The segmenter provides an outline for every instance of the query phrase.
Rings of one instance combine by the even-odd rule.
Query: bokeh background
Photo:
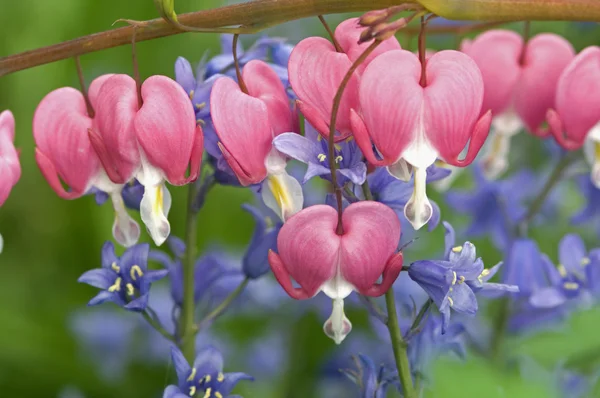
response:
[[[75,281],[85,271],[99,266],[101,245],[109,238],[113,215],[109,205],[97,206],[91,196],[68,202],[58,198],[43,179],[35,163],[31,124],[34,109],[45,94],[61,86],[79,87],[73,59],[23,71],[0,78],[0,110],[11,109],[17,121],[16,144],[21,151],[23,175],[6,204],[0,210],[0,230],[5,240],[5,250],[0,257],[0,397],[156,397],[173,378],[168,356],[163,349],[162,361],[145,354],[144,341],[137,325],[132,325],[134,314],[123,314],[121,327],[100,312],[84,307],[95,290]],[[321,332],[322,316],[315,309],[297,317],[275,312],[276,322],[267,322],[267,314],[252,316],[226,316],[217,322],[216,331],[232,343],[226,351],[226,369],[259,375],[261,370],[243,360],[248,344],[260,342],[262,336],[275,333],[284,341],[276,350],[264,348],[266,357],[279,355],[284,371],[275,379],[240,384],[236,391],[248,398],[330,397],[322,380],[323,364],[338,349]],[[118,18],[151,19],[157,15],[152,1],[0,0],[0,57],[108,29]],[[522,378],[514,367],[491,363],[472,354],[463,362],[449,357],[439,360],[433,372],[434,387],[429,397],[552,397],[556,392],[541,378]],[[531,336],[522,336],[509,341],[509,347],[533,358],[549,370],[562,361],[588,372],[600,358],[600,310],[594,309],[575,315],[560,328]],[[217,243],[228,248],[233,256],[242,252],[252,232],[252,218],[239,207],[252,196],[246,190],[219,187],[211,192],[200,216],[198,244],[204,251]],[[218,35],[189,33],[138,44],[138,54],[142,78],[158,73],[173,76],[173,66],[177,56],[184,56],[193,63],[198,62],[204,53],[219,53]],[[599,245],[593,229],[572,228],[566,220],[582,202],[574,184],[567,185],[559,203],[559,211],[545,228],[532,231],[543,251],[556,261],[556,244],[568,230],[582,233],[589,248]],[[131,50],[126,46],[83,56],[81,60],[87,82],[104,73],[132,73]],[[595,24],[557,23],[532,23],[532,32],[550,31],[564,35],[579,49],[600,42],[600,30]],[[520,137],[518,148],[510,157],[542,170],[550,155],[531,137]],[[271,30],[269,34],[287,36],[293,43],[310,34],[324,35],[324,31],[316,19],[293,22]],[[111,333],[111,340],[120,342],[118,351],[101,359],[97,351],[87,349],[78,336],[77,330],[98,335],[95,342],[102,341],[104,333]],[[408,256],[413,259],[438,253],[442,247],[442,232],[440,227],[432,233],[422,232],[420,241]],[[185,188],[172,188],[174,206],[170,215],[173,234],[181,236],[184,228]],[[217,0],[177,0],[177,8],[180,13],[224,4]],[[493,264],[503,257],[487,240],[474,240],[486,264]],[[436,36],[428,41],[431,48],[454,48],[457,42],[453,36]],[[463,226],[465,219],[442,206],[442,218]],[[368,332],[367,316],[357,312],[352,318],[357,328]],[[463,176],[457,185],[469,186],[469,177]],[[331,16],[330,20],[333,25],[344,16]],[[520,30],[521,24],[510,24],[509,28]],[[246,46],[255,39],[244,37]]]

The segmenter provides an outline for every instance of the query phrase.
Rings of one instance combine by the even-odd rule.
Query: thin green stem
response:
[[[249,282],[249,278],[245,278],[238,286],[235,290],[228,295],[221,303],[201,320],[199,330],[204,325],[208,324],[224,313],[231,304],[243,291]]]
[[[196,198],[197,186],[195,182],[189,185],[185,236],[186,250],[183,263],[183,282],[184,286],[183,293],[183,303],[181,312],[180,325],[179,329],[181,334],[181,350],[188,361],[192,363],[195,357],[195,335],[197,329],[195,323],[195,308],[194,289],[195,291],[194,270],[197,247],[197,220],[198,212],[194,207],[194,203]]]
[[[150,314],[147,310],[142,313],[143,318],[158,332],[169,341],[174,342],[176,341],[175,337],[165,329],[158,319],[156,319],[152,316]]]
[[[371,201],[373,200],[373,196],[371,191],[367,180],[365,178],[365,181],[361,186],[365,199]]]
[[[433,303],[433,299],[428,299],[423,305],[420,309],[412,323],[409,333],[412,334],[416,333],[421,323],[424,319],[427,314]]]
[[[417,394],[413,385],[413,381],[410,369],[410,365],[407,354],[407,345],[402,336],[398,320],[395,301],[394,293],[393,289],[389,289],[386,293],[385,296],[388,318],[387,326],[389,331],[393,349],[394,356],[399,376],[402,386],[404,398],[416,398]]]

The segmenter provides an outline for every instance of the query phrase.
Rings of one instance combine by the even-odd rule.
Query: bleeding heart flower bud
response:
[[[266,205],[280,215],[284,220],[302,209],[303,199],[301,185],[285,171],[286,161],[285,157],[273,148],[272,139],[282,133],[294,131],[294,119],[284,87],[276,73],[264,61],[252,60],[243,68],[243,78],[249,93],[244,93],[235,81],[227,77],[220,78],[214,84],[210,99],[212,120],[219,139],[219,146],[225,158],[242,185],[246,186],[263,182],[262,195]]]
[[[492,30],[479,35],[475,40],[462,43],[462,51],[473,58],[481,70],[485,87],[482,113],[491,110],[494,115],[492,123],[494,138],[485,157],[484,163],[486,174],[491,177],[499,176],[506,168],[510,141],[510,137],[517,133],[525,126],[530,133],[543,137],[548,133],[541,129],[547,110],[553,106],[559,76],[575,55],[572,45],[566,40],[558,35],[545,33],[534,36],[525,44],[521,36],[514,32],[506,30]]]
[[[167,217],[171,203],[171,196],[164,183],[165,180],[174,185],[184,185],[197,179],[201,166],[203,146],[203,136],[201,127],[196,125],[196,119],[194,110],[185,91],[173,80],[164,76],[152,76],[143,83],[141,90],[143,104],[133,120],[136,135],[141,151],[141,169],[136,179],[146,188],[140,206],[141,217],[154,241],[157,245],[161,245],[170,234],[170,225]],[[189,168],[189,175],[185,177]]]
[[[405,208],[405,215],[416,230],[422,227],[432,215],[432,209],[426,194],[426,169],[440,157],[447,163],[457,166],[466,166],[472,162],[487,137],[492,116],[488,111],[477,121],[483,97],[483,81],[477,65],[465,54],[455,51],[441,51],[431,56],[426,65],[426,87],[420,85],[422,67],[417,57],[410,52],[401,50],[387,52],[377,57],[366,69],[361,79],[359,95],[362,115],[352,109],[351,118],[355,139],[368,161],[376,166],[388,166],[388,171],[398,178],[405,178],[405,161],[414,168],[415,176],[414,193]],[[467,156],[461,160],[457,158],[470,140]],[[371,147],[374,142],[381,159],[376,156]]]
[[[122,186],[111,181],[102,166],[93,148],[88,135],[94,124],[93,120],[88,114],[85,99],[81,92],[73,88],[63,87],[48,94],[39,104],[34,115],[33,126],[34,139],[36,143],[36,160],[41,171],[53,190],[63,199],[75,199],[85,194],[93,187],[110,194],[116,214],[113,226],[113,235],[118,242],[127,247],[134,245],[138,240],[140,231],[138,225],[127,213],[120,194]],[[103,85],[112,75],[103,75],[92,82],[89,89],[89,97],[92,107],[96,106]],[[68,191],[63,188],[61,178],[70,187]]]
[[[21,170],[18,153],[14,146],[15,122],[13,115],[10,111],[4,111],[0,113],[0,206],[2,206],[8,197],[12,188],[17,182],[21,175]]]
[[[580,53],[575,58],[563,72],[558,82],[554,109],[548,111],[547,118],[551,131],[557,142],[564,148],[568,150],[574,150],[580,148],[585,142],[585,151],[586,157],[592,166],[592,182],[600,189],[600,47],[593,46],[587,48]]]
[[[336,234],[338,219],[337,211],[333,207],[322,205],[308,207],[290,219],[283,225],[277,240],[278,254],[271,251],[269,255],[269,262],[277,280],[291,297],[297,299],[306,299],[312,297],[321,291],[334,300],[331,318],[324,325],[325,332],[339,344],[350,331],[351,325],[343,313],[343,299],[355,290],[364,295],[373,296],[380,296],[388,290],[396,279],[402,267],[402,253],[396,253],[401,231],[400,222],[392,209],[378,202],[365,201],[352,204],[345,209],[342,216],[343,235]],[[299,284],[298,289],[292,285],[291,277]],[[383,276],[381,283],[376,282]]]
[[[353,18],[343,22],[336,28],[335,37],[344,52],[337,52],[333,44],[324,38],[312,37],[302,40],[293,50],[288,64],[290,84],[299,98],[298,105],[301,112],[310,123],[323,137],[328,137],[333,100],[341,82],[353,63],[371,43],[357,44],[364,29],[358,23],[358,18]],[[359,67],[348,83],[342,96],[336,124],[336,130],[338,134],[334,139],[338,142],[352,136],[350,121],[350,109],[358,109],[358,87],[360,76],[369,63],[379,55],[387,51],[402,48],[394,36],[382,42]]]

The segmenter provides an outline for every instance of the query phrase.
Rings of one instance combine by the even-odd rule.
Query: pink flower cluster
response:
[[[4,111],[0,113],[0,207],[4,204],[14,186],[20,178],[21,174],[21,169],[19,161],[19,155],[14,145],[15,127],[15,120],[13,114],[9,111]],[[0,234],[0,254],[3,249],[3,239]]]

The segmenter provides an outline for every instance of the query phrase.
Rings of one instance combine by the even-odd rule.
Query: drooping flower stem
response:
[[[342,217],[342,208],[343,204],[342,199],[342,191],[337,181],[337,176],[336,172],[337,168],[334,142],[337,118],[338,113],[344,91],[350,79],[356,70],[377,47],[382,42],[379,40],[375,40],[353,63],[342,80],[334,98],[331,115],[328,145],[328,156],[331,173],[333,189],[336,197],[338,212],[338,219],[337,232],[339,235],[343,234]]]
[[[143,318],[147,321],[150,326],[158,332],[165,338],[171,342],[175,342],[176,340],[172,334],[166,330],[160,322],[153,314],[155,312],[146,310],[142,314]]]
[[[197,220],[198,212],[194,205],[196,199],[197,187],[197,183],[190,183],[188,190],[188,203],[186,219],[185,236],[186,249],[183,261],[183,302],[181,312],[179,328],[180,334],[180,346],[181,350],[188,361],[193,362],[195,355],[195,336],[197,328],[195,324],[194,275],[194,270],[197,247]]]
[[[83,94],[86,106],[87,111],[90,118],[94,118],[95,112],[90,102],[84,78],[80,60],[78,56],[74,57],[76,65],[77,72],[80,85],[81,93]]]
[[[240,88],[243,93],[248,94],[248,90],[243,79],[239,63],[239,60],[237,52],[237,46],[239,38],[239,34],[235,34],[233,38],[232,47],[232,52],[236,74]]]
[[[202,319],[199,329],[201,329],[203,325],[207,325],[222,314],[232,303],[244,290],[250,280],[249,278],[244,278],[241,283],[237,286],[235,290],[230,293],[221,303]]]
[[[334,32],[333,32],[323,16],[319,15],[318,17],[320,21],[326,30],[332,41],[337,52],[343,52],[343,51],[340,45],[335,37]]]
[[[414,388],[407,352],[407,345],[402,336],[398,320],[395,301],[394,293],[393,289],[389,289],[385,296],[386,304],[387,308],[388,320],[386,325],[389,331],[396,364],[400,380],[402,385],[403,395],[406,398],[416,398],[417,394]]]

